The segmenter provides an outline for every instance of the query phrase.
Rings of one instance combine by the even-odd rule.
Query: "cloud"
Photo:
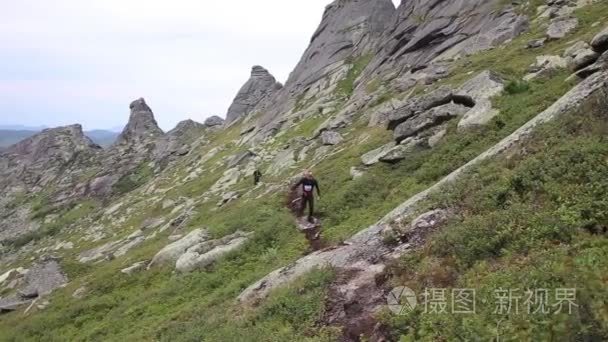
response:
[[[299,59],[321,18],[327,0],[290,1],[282,0],[235,0],[231,1],[185,0],[162,1],[154,0],[57,0],[51,1],[21,0],[5,3],[0,14],[0,124],[46,125],[51,126],[80,122],[87,128],[104,128],[122,125],[128,118],[128,104],[135,98],[146,97],[163,129],[170,129],[179,121],[186,118],[201,120],[211,115],[223,115],[240,86],[247,80],[252,65],[259,64],[269,69],[280,81],[284,81]]]

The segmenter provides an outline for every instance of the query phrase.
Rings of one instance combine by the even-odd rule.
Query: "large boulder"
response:
[[[573,31],[578,27],[578,19],[574,17],[560,17],[552,21],[546,31],[546,35],[549,40],[555,40],[563,38]]]
[[[605,51],[608,50],[608,27],[607,27],[595,36],[590,43],[593,48],[596,52],[600,52],[600,53]]]
[[[575,74],[579,79],[584,79],[598,72],[608,69],[608,51],[606,51],[598,58],[596,62],[591,65],[577,71]]]
[[[485,125],[493,118],[499,114],[498,110],[494,109],[491,102],[491,98],[500,94],[504,89],[504,81],[496,74],[488,70],[482,72],[472,79],[468,81],[456,92],[457,96],[468,96],[473,99],[475,104],[469,111],[465,113],[463,117],[458,124],[458,129],[462,131],[471,128]]]
[[[600,54],[593,50],[586,42],[582,41],[578,41],[567,49],[565,51],[563,55],[568,65],[572,70],[576,71],[586,67],[594,63],[598,58]]]
[[[536,62],[529,67],[529,75],[524,76],[524,80],[529,81],[536,78],[541,77],[545,77],[549,76],[555,72],[562,69],[566,69],[568,66],[568,61],[564,58],[560,56],[554,55],[542,55],[536,57]]]
[[[440,124],[455,117],[462,115],[467,112],[470,108],[460,104],[450,103],[444,105],[432,108],[402,123],[395,128],[394,133],[394,137],[397,142],[400,142],[409,137],[414,136],[420,132],[427,129]]]
[[[203,229],[195,229],[187,235],[179,240],[172,243],[166,246],[157,253],[153,258],[148,267],[149,268],[156,266],[175,262],[191,247],[199,244],[209,239],[209,235],[207,231]]]
[[[56,259],[48,257],[38,262],[31,267],[25,276],[25,280],[26,286],[20,290],[23,296],[31,298],[47,295],[56,289],[65,285],[69,280],[62,270],[60,265]]]
[[[204,121],[204,125],[207,127],[212,127],[223,126],[225,121],[224,119],[218,116],[211,116]]]
[[[336,145],[342,142],[343,141],[343,137],[338,132],[332,131],[323,131],[321,134],[321,141],[323,145]]]
[[[246,242],[247,242],[251,233],[236,232],[234,234],[215,240],[206,241],[191,247],[182,255],[178,259],[176,262],[176,269],[181,272],[191,272],[195,270],[205,268],[229,253],[238,249]]]
[[[393,111],[389,116],[388,121],[388,128],[392,130],[416,114],[423,112],[431,108],[443,105],[449,103],[453,100],[453,90],[447,87],[441,87],[430,93],[415,97],[409,100],[402,106]]]
[[[379,157],[379,161],[393,164],[401,161],[405,159],[413,152],[424,145],[424,140],[422,139],[410,137],[404,140],[398,145],[394,147],[381,156]]]
[[[395,142],[391,142],[378,148],[368,152],[361,156],[361,160],[364,165],[369,166],[373,165],[379,162],[381,157],[385,155],[394,148],[397,144]]]

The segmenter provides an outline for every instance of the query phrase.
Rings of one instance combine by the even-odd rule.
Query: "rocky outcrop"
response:
[[[394,134],[395,140],[400,142],[407,138],[411,137],[431,127],[437,126],[444,122],[456,117],[460,116],[467,112],[470,108],[463,105],[450,102],[450,103],[436,107],[430,109],[417,115],[406,121],[398,125],[394,130]]]
[[[129,146],[136,149],[143,148],[163,135],[163,131],[159,127],[155,119],[152,111],[143,98],[133,101],[130,105],[131,114],[128,123],[119,136],[114,146]]]
[[[323,145],[336,145],[342,142],[343,138],[340,133],[333,131],[325,131],[321,133],[321,141]]]
[[[230,253],[237,250],[242,247],[244,243],[248,241],[251,233],[244,233],[240,231],[216,240],[205,241],[190,247],[185,253],[180,256],[176,262],[176,269],[181,272],[191,272],[197,270],[203,269]]]
[[[592,40],[590,44],[593,49],[598,52],[603,52],[607,50],[608,50],[608,27],[607,27],[595,36]]]
[[[492,108],[490,98],[500,93],[504,87],[504,82],[493,72],[487,70],[480,73],[456,90],[443,86],[429,93],[417,96],[406,100],[403,105],[389,114],[388,119],[388,128],[394,131],[395,141],[400,142],[409,137],[416,136],[453,118],[460,116],[459,129],[463,129],[487,124],[499,112]]]
[[[382,48],[376,55],[368,70],[390,75],[389,69],[408,71],[426,64],[433,60],[451,58],[460,55],[464,55],[494,47],[517,36],[528,28],[528,19],[524,16],[518,15],[515,9],[507,6],[501,0],[441,1],[413,0],[402,3],[394,20],[393,28],[387,31],[383,39]]]
[[[461,130],[486,125],[493,118],[499,114],[498,110],[494,109],[491,102],[491,98],[500,94],[504,89],[504,81],[496,74],[488,70],[482,72],[467,82],[456,92],[456,96],[464,96],[472,98],[475,104],[469,111],[465,113],[463,117],[458,124],[458,129]]]
[[[419,203],[434,192],[440,190],[445,185],[454,181],[471,168],[483,161],[493,157],[506,151],[531,134],[538,125],[552,120],[562,115],[569,113],[585,104],[596,99],[604,99],[608,94],[608,86],[605,82],[608,72],[603,72],[592,75],[571,90],[551,106],[494,146],[444,178],[428,189],[412,197],[396,208],[375,224],[357,234],[336,248],[314,252],[300,259],[285,267],[275,270],[246,289],[237,297],[239,301],[245,303],[255,303],[264,298],[273,290],[291,282],[316,268],[323,267],[346,268],[361,262],[368,262],[375,265],[382,261],[384,257],[389,256],[393,258],[408,251],[413,246],[407,244],[394,246],[386,243],[382,234],[390,224],[399,224],[405,220],[410,220]]]
[[[204,125],[209,128],[223,126],[225,122],[225,120],[218,116],[211,116],[204,121]]]
[[[371,46],[375,44],[375,40],[382,35],[395,11],[393,3],[389,0],[366,1],[348,0],[336,0],[326,7],[320,24],[310,40],[310,44],[304,53],[300,61],[291,74],[286,84],[288,86],[299,85],[303,90],[330,72],[327,68],[331,68],[348,58],[361,54],[369,50]]]
[[[154,152],[154,159],[159,162],[165,165],[171,161],[188,154],[197,140],[203,136],[206,126],[192,120],[186,120],[181,122],[173,129],[159,139],[156,144],[156,148]]]
[[[402,106],[391,113],[388,118],[388,129],[394,130],[397,126],[406,121],[415,115],[436,107],[447,104],[453,101],[453,90],[447,87],[441,87],[431,92],[411,99]]]
[[[47,296],[55,290],[67,284],[68,280],[67,276],[65,275],[56,259],[52,257],[45,256],[38,261],[26,272],[21,272],[16,275],[22,279],[23,286],[17,289],[17,293],[4,298],[0,298],[0,313],[13,311],[28,304],[43,296]]]
[[[379,161],[387,163],[396,163],[401,161],[407,158],[411,153],[424,146],[424,140],[417,138],[410,137],[400,142],[397,146],[396,146],[391,149],[379,157]]]
[[[554,40],[561,39],[565,37],[575,29],[578,27],[578,19],[574,17],[561,17],[552,21],[548,28],[546,33],[548,40]]]
[[[264,99],[270,96],[275,92],[280,89],[280,86],[272,75],[264,68],[260,66],[254,66],[252,69],[250,78],[242,87],[237,94],[226,115],[226,124],[228,125],[241,118],[251,113],[254,108]]]
[[[381,158],[398,145],[394,142],[391,142],[378,148],[368,152],[362,155],[361,158],[362,163],[366,166],[370,166],[375,164],[379,162]]]
[[[72,171],[77,172],[90,166],[101,148],[84,135],[81,125],[69,126],[47,129],[16,144],[9,147],[0,154],[0,190],[10,186],[23,186],[29,189],[43,187],[55,182],[62,184],[70,183]]]
[[[195,229],[187,235],[179,240],[168,245],[159,251],[154,257],[148,266],[148,269],[152,267],[175,262],[190,248],[203,242],[209,240],[209,235],[207,231],[202,229]]]
[[[384,31],[391,25],[391,19],[395,12],[395,8],[391,0],[364,1],[354,0],[336,0],[326,7],[320,24],[312,36],[309,45],[298,63],[290,75],[283,88],[273,96],[270,102],[265,101],[259,105],[256,111],[263,113],[256,125],[258,139],[262,139],[270,135],[276,134],[284,119],[290,115],[296,115],[301,118],[323,111],[331,110],[333,101],[338,94],[337,86],[340,81],[346,78],[353,67],[354,62],[372,53]]]

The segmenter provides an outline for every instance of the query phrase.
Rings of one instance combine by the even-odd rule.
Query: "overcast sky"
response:
[[[122,127],[128,119],[129,102],[143,96],[153,110],[162,128],[168,130],[181,120],[189,118],[200,121],[211,115],[224,115],[240,86],[248,79],[251,66],[257,64],[264,66],[280,81],[284,82],[306,48],[311,35],[319,24],[325,6],[331,0],[222,0],[85,0],[0,0],[0,125],[15,124],[34,126],[53,126],[80,123],[87,129]]]

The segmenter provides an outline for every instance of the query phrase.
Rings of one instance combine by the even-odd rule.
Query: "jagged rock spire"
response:
[[[130,105],[131,112],[128,124],[127,124],[118,138],[116,144],[118,145],[142,143],[151,139],[155,139],[158,137],[163,135],[163,131],[159,127],[155,119],[152,111],[143,98],[133,101]]]
[[[249,114],[257,104],[261,102],[265,98],[269,96],[276,91],[280,87],[275,78],[263,67],[257,65],[252,67],[250,79],[240,89],[228,110],[226,117],[226,124],[229,124]]]
[[[320,25],[312,36],[310,44],[295,69],[290,75],[286,85],[299,85],[306,87],[308,83],[313,82],[322,77],[326,67],[357,54],[361,54],[370,48],[376,38],[380,37],[386,28],[391,24],[391,20],[396,10],[391,0],[360,1],[356,0],[337,0],[327,6],[323,15]]]

